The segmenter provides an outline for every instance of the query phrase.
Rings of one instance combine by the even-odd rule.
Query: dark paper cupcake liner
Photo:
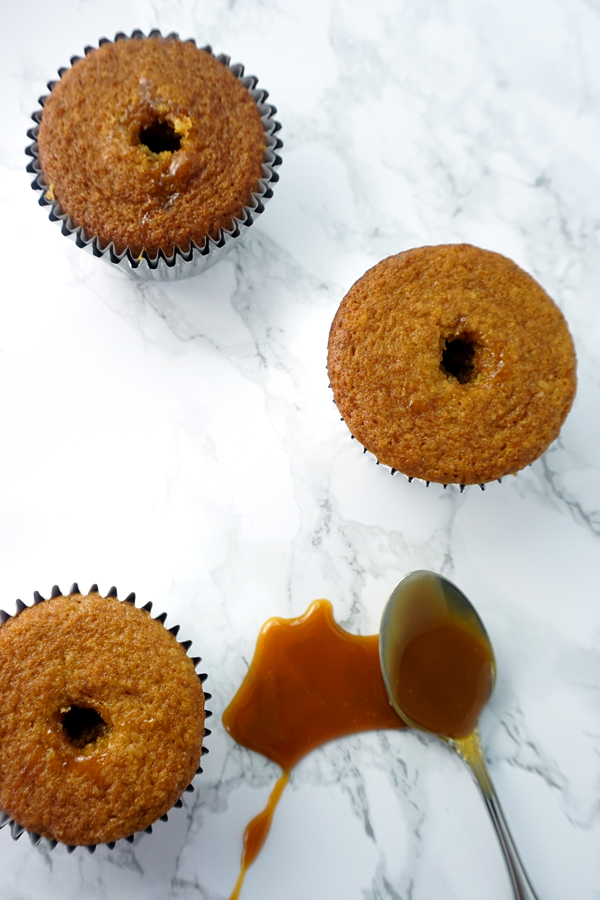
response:
[[[12,838],[17,841],[25,832],[29,837],[31,842],[35,847],[41,844],[52,850],[61,842],[41,836],[27,829],[16,821],[8,814],[0,810],[0,829],[9,826]],[[124,842],[132,844],[137,835],[152,833],[155,822],[144,829],[114,841],[96,845],[73,845],[63,844],[69,854],[79,848],[94,854],[97,846],[106,846],[111,850]],[[0,627],[9,619],[19,615],[26,609],[30,608],[21,599],[16,600],[16,612],[12,615],[0,609]],[[35,605],[63,595],[58,585],[54,585],[49,598],[45,598],[36,590],[33,595]],[[188,652],[192,643],[192,640],[178,641],[192,661],[196,670],[201,661],[201,657],[191,657]],[[173,809],[180,809],[183,805],[181,795],[168,812],[159,817],[156,821],[166,822]],[[209,751],[204,744],[204,739],[213,732],[205,727],[200,757],[207,755]],[[136,593],[130,593],[122,602],[135,605]],[[166,612],[153,617],[166,628],[165,622],[167,617]],[[118,599],[117,589],[113,585],[106,596]],[[180,628],[178,624],[167,629],[177,638]],[[71,587],[69,594],[80,594],[79,586],[75,582]],[[192,779],[182,793],[190,793],[195,790]],[[140,608],[150,614],[153,605],[150,601]],[[208,677],[206,673],[196,673],[203,686]],[[94,584],[90,587],[89,594],[98,592],[98,585]],[[205,720],[214,714],[205,707]],[[203,772],[202,766],[198,765],[194,778]],[[205,700],[210,700],[213,696],[204,690]]]
[[[278,135],[282,125],[274,119],[277,108],[267,102],[268,91],[257,87],[258,79],[252,75],[245,75],[243,64],[231,64],[229,55],[215,55],[210,45],[200,48],[211,54],[228,69],[249,92],[257,105],[265,133],[266,147],[258,190],[253,194],[251,203],[244,207],[241,216],[233,217],[230,229],[220,229],[217,238],[207,236],[201,246],[191,242],[188,251],[177,247],[170,256],[161,250],[152,258],[145,249],[140,257],[127,248],[121,253],[117,252],[113,242],[104,245],[98,236],[88,234],[82,226],[76,226],[68,214],[63,212],[57,200],[48,198],[49,186],[45,181],[41,167],[37,139],[44,105],[50,94],[39,97],[40,108],[31,115],[37,124],[26,133],[32,142],[24,151],[31,158],[26,170],[33,175],[32,188],[40,192],[39,205],[49,206],[49,219],[60,224],[63,235],[72,238],[78,246],[122,269],[148,279],[161,280],[173,280],[206,271],[227,253],[264,210],[265,203],[273,196],[273,186],[279,179],[278,169],[282,162],[279,152],[284,145]],[[145,40],[146,36],[139,30],[134,30],[130,37],[121,32],[117,33],[114,40]],[[162,37],[161,31],[154,29],[149,33],[148,38]],[[166,40],[179,40],[179,35],[173,32],[166,36]],[[87,45],[83,52],[86,56],[96,48]],[[58,82],[52,81],[47,84],[50,93]],[[63,76],[69,67],[58,69],[59,78]],[[112,42],[106,38],[101,38],[98,45]],[[82,57],[73,56],[70,61],[72,65]]]

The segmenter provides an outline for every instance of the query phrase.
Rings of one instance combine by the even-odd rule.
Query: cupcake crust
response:
[[[52,197],[77,226],[82,226],[89,237],[98,236],[104,246],[113,241],[119,254],[128,248],[135,257],[146,251],[153,257],[160,248],[169,256],[177,246],[186,253],[191,241],[201,246],[208,235],[217,238],[221,229],[231,229],[233,217],[240,216],[258,189],[267,142],[258,107],[247,89],[223,63],[191,42],[172,38],[153,37],[106,42],[64,72],[45,103],[38,136],[40,164]]]
[[[148,613],[114,597],[103,598],[97,592],[56,597],[29,608],[0,627],[0,808],[31,832],[74,846],[111,842],[145,828],[169,810],[193,778],[200,761],[204,728],[204,694],[193,663],[173,635]],[[84,718],[73,722],[82,709]]]
[[[576,386],[574,345],[561,312],[541,287],[512,261],[498,254],[462,244],[421,247],[385,259],[362,276],[343,299],[331,326],[328,351],[328,372],[336,403],[352,434],[383,463],[411,477],[442,483],[483,484],[519,470],[539,457],[558,434],[573,401]]]

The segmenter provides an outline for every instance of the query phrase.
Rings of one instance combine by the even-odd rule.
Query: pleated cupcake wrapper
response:
[[[8,825],[14,840],[19,839],[23,833],[27,833],[33,845],[38,846],[42,841],[51,851],[59,842],[55,840],[48,839],[28,830],[17,822],[8,814],[0,810],[0,830]],[[99,845],[64,845],[69,853],[80,847],[94,853],[97,846],[105,846],[112,850],[118,844],[124,842],[133,843],[136,834],[153,833],[153,824],[145,829],[115,841]],[[63,595],[59,587],[54,585],[49,599],[42,597],[38,591],[34,592],[34,605]],[[169,813],[172,809],[183,807],[181,796],[169,811],[160,817],[160,821],[167,821]],[[29,607],[21,600],[17,599],[15,617]],[[14,616],[0,609],[0,626]],[[135,606],[136,593],[131,593],[122,601]],[[178,641],[187,654],[193,641]],[[113,586],[105,597],[118,598],[117,588]],[[178,624],[167,629],[176,637],[181,629]],[[165,612],[153,618],[164,625],[167,617]],[[70,594],[82,594],[75,582],[71,587]],[[202,657],[190,657],[196,669],[200,663]],[[150,614],[153,604],[148,602],[141,608]],[[208,677],[206,673],[197,673],[202,685]],[[192,781],[183,791],[189,793],[195,790]],[[93,584],[88,593],[98,593],[98,584]],[[209,752],[203,741],[201,753],[204,757]],[[212,717],[212,711],[205,709],[205,718]],[[210,736],[211,730],[205,727],[204,732],[204,737]],[[211,699],[212,695],[204,691],[204,699]],[[196,771],[196,775],[201,774],[203,770],[201,764]]]
[[[398,473],[404,475],[407,479],[408,483],[415,481],[423,482],[427,488],[432,484],[440,484],[440,483],[408,476],[393,467],[386,467],[390,469],[392,476]],[[454,483],[450,486],[458,487],[461,493],[463,493],[466,487],[474,486],[475,485],[458,484]],[[363,455],[370,451],[360,443],[357,438],[350,432],[350,438],[357,441],[363,448]],[[486,483],[479,483],[479,487],[483,492],[485,489],[487,484],[492,483],[491,481]],[[376,464],[381,465],[380,461],[375,456]],[[442,483],[443,488],[447,489],[449,485]],[[343,416],[340,416],[340,420],[346,424]],[[496,479],[498,483],[502,483],[502,478]],[[335,397],[333,400],[335,404]]]
[[[161,250],[152,258],[145,249],[140,256],[134,255],[128,247],[119,254],[113,242],[104,245],[98,236],[87,233],[83,227],[75,225],[69,215],[63,212],[57,200],[48,199],[49,185],[45,182],[40,162],[37,139],[44,106],[49,94],[39,98],[40,108],[31,115],[37,126],[28,130],[27,135],[33,142],[24,150],[32,159],[27,166],[27,171],[33,174],[32,188],[41,192],[39,203],[43,206],[50,206],[49,220],[59,223],[63,234],[74,239],[78,246],[122,269],[148,279],[161,280],[174,280],[204,271],[224,256],[264,210],[265,203],[272,197],[274,184],[279,180],[278,169],[282,161],[279,152],[283,145],[277,134],[282,127],[274,118],[277,108],[267,102],[268,92],[257,87],[258,79],[254,76],[244,75],[244,65],[230,63],[230,57],[223,54],[216,56],[209,45],[201,48],[226,66],[249,92],[257,104],[265,134],[266,148],[258,190],[253,194],[251,203],[244,207],[241,216],[233,218],[229,229],[221,229],[217,238],[207,236],[202,246],[192,242],[188,250],[177,247],[170,256]],[[145,40],[146,36],[139,30],[134,30],[130,37],[121,32],[116,34],[115,40]],[[148,38],[163,36],[157,29],[150,31]],[[166,40],[179,40],[177,33],[169,33]],[[50,81],[47,86],[50,92],[58,82]],[[89,46],[84,51],[86,56],[96,48]],[[75,56],[71,58],[71,66],[82,57]],[[67,71],[66,67],[58,70],[60,78]],[[111,43],[107,38],[101,38],[99,44]]]

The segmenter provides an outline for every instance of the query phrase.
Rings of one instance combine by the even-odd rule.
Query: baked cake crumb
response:
[[[0,808],[29,831],[72,846],[109,843],[148,827],[173,806],[195,775],[201,757],[205,715],[203,691],[193,663],[171,632],[145,611],[112,596],[103,597],[95,591],[84,596],[78,593],[56,597],[26,609],[0,626]]]
[[[558,434],[575,396],[576,366],[574,346],[562,313],[536,281],[510,260],[498,254],[463,244],[422,247],[389,257],[372,268],[355,283],[341,303],[331,326],[328,350],[328,372],[336,404],[352,435],[382,463],[411,477],[444,484],[482,484],[519,471],[541,455]]]
[[[240,217],[258,189],[267,142],[258,106],[247,89],[223,63],[188,40],[154,37],[106,42],[64,72],[45,102],[38,136],[39,156],[45,182],[52,185],[53,195],[75,226],[83,226],[88,237],[98,236],[104,247],[113,241],[118,254],[129,248],[134,259],[146,251],[153,259],[159,250],[170,256],[176,247],[187,253],[191,242],[202,247],[207,235],[217,239],[222,229],[231,229],[234,217]]]

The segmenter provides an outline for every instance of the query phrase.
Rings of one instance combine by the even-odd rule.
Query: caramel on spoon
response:
[[[514,843],[488,773],[476,723],[494,687],[496,666],[492,646],[481,620],[465,595],[450,581],[432,572],[416,571],[406,576],[394,589],[384,609],[379,636],[380,661],[384,682],[391,702],[398,714],[409,726],[437,735],[456,751],[468,765],[482,794],[502,847],[517,900],[537,900]]]

